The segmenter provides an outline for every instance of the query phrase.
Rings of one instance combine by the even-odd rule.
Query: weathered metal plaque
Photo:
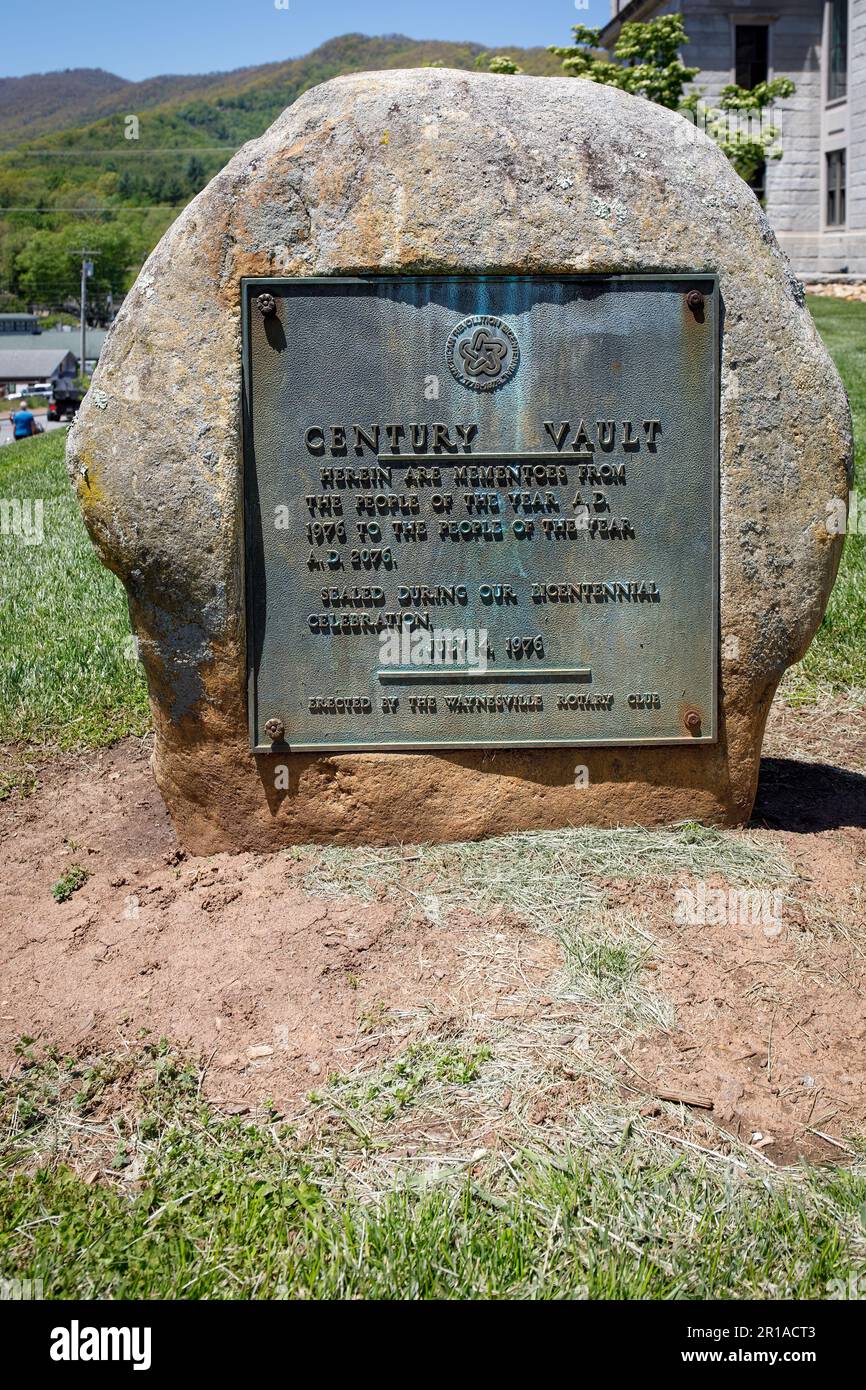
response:
[[[258,751],[443,748],[706,742],[716,739],[718,394],[719,297],[714,276],[538,277],[396,277],[246,280],[243,286],[249,699],[252,746]]]

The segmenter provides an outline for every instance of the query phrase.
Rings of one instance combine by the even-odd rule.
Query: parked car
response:
[[[37,396],[50,397],[53,391],[54,383],[50,381],[31,383],[6,392],[1,399],[11,402],[30,399]]]

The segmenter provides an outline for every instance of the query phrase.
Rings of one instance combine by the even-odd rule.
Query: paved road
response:
[[[9,418],[9,408],[1,408],[0,413],[0,446],[10,443],[13,438],[12,428]],[[37,420],[45,430],[52,431],[62,426],[60,422],[46,421],[46,411],[33,411]]]

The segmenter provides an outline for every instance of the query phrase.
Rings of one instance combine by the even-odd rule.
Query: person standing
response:
[[[15,442],[39,433],[39,428],[35,418],[29,407],[25,396],[20,407],[11,417]]]

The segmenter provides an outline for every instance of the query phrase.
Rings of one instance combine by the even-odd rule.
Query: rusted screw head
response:
[[[267,292],[259,295],[256,300],[257,307],[264,317],[272,316],[276,311],[276,302],[273,295]]]
[[[265,731],[273,743],[280,742],[284,739],[285,729],[283,721],[278,718],[272,718],[267,721],[265,725]]]
[[[701,724],[701,715],[696,711],[692,710],[687,713],[685,717],[685,723],[687,728],[694,732],[699,731]]]
[[[686,297],[686,302],[688,306],[693,312],[697,312],[704,308],[705,301],[704,296],[701,291],[693,289],[689,291]]]

